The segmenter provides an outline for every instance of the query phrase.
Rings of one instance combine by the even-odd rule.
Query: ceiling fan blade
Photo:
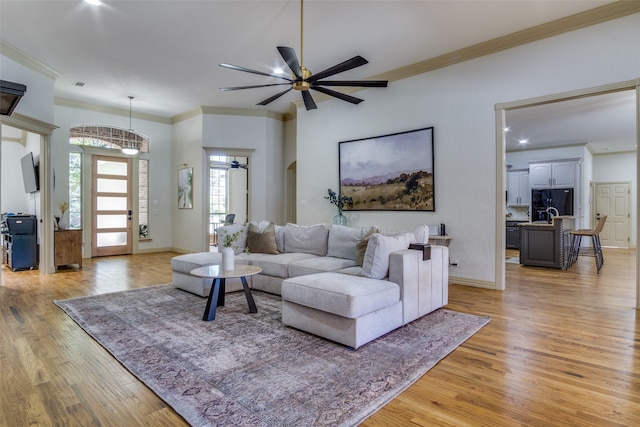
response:
[[[225,63],[220,63],[219,66],[225,68],[238,71],[241,71],[254,74],[270,77],[286,80],[292,83],[292,79],[288,78],[284,76],[275,74],[271,74],[255,70],[243,67]]]
[[[369,62],[361,56],[356,56],[354,57],[334,66],[320,72],[311,76],[307,81],[312,83],[322,79],[345,71],[367,64]]]
[[[305,106],[307,110],[312,110],[317,109],[317,106],[311,95],[308,91],[302,91],[302,95]]]
[[[387,87],[389,81],[383,80],[352,80],[334,81],[330,81],[324,80],[314,82],[313,85],[330,86],[338,86],[361,87]]]
[[[345,94],[322,87],[318,86],[312,86],[311,88],[322,93],[335,97],[344,101],[349,102],[353,104],[358,104],[364,100],[362,99]]]
[[[278,93],[277,94],[266,99],[258,103],[257,105],[266,105],[272,102],[291,90],[293,89],[293,87],[289,87],[283,91]]]
[[[294,49],[289,47],[278,46],[277,48],[283,58],[293,73],[298,79],[302,79],[301,68]]]
[[[276,83],[274,84],[257,85],[247,86],[231,87],[227,87],[219,88],[219,90],[224,91],[230,91],[257,88],[275,86],[285,85],[289,85],[292,83]]]

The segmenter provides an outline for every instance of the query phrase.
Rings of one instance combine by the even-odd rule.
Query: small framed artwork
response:
[[[178,170],[178,209],[189,209],[193,208],[193,167],[185,167]]]
[[[425,211],[435,211],[434,178],[434,127],[420,129],[363,139],[339,142],[339,169],[340,195],[353,198],[353,205],[345,206],[345,210],[363,211],[368,210]]]

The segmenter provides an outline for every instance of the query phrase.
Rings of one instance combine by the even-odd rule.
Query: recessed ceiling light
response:
[[[274,68],[273,72],[274,74],[278,74],[279,75],[284,74],[284,70],[282,68],[276,67],[278,68]]]
[[[84,0],[85,2],[94,6],[99,6],[103,3],[99,0]]]
[[[510,131],[510,127],[505,127],[504,130],[504,132],[509,132]]]
[[[520,142],[518,143],[522,144],[526,144],[528,143],[528,139],[522,139],[518,141]]]

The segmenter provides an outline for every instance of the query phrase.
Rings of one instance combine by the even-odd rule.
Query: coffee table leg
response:
[[[221,278],[220,281],[219,292],[217,302],[217,306],[224,306],[225,304],[226,285],[225,278]]]
[[[245,277],[241,275],[241,279],[243,287],[243,288],[247,301],[249,308],[249,312],[252,313],[257,313],[257,308],[253,298],[252,295],[250,288],[249,288]]]
[[[205,310],[203,317],[203,321],[208,321],[215,320],[216,312],[217,302],[219,301],[220,281],[222,279],[212,279],[212,283]],[[215,299],[216,304],[211,304]]]

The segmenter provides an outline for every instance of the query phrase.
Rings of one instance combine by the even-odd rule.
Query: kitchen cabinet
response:
[[[79,268],[82,268],[82,229],[66,229],[54,231],[54,266],[57,267],[62,265],[77,264]]]
[[[529,165],[529,183],[531,188],[574,188],[576,181],[576,166],[577,162],[573,161],[563,162],[535,163]]]
[[[509,171],[507,174],[507,206],[528,206],[530,202],[529,170],[525,170],[523,171]]]

